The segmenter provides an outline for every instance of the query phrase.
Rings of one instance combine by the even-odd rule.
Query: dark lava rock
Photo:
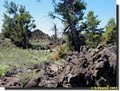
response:
[[[117,86],[117,77],[116,79],[117,73],[117,60],[116,55],[117,55],[115,51],[116,51],[116,47],[111,45],[106,47],[107,46],[102,47],[100,44],[97,49],[103,48],[102,50],[98,50],[96,53],[96,49],[90,49],[89,47],[83,46],[79,49],[81,50],[80,53],[76,52],[70,52],[67,54],[66,61],[62,66],[50,61],[51,62],[44,62],[39,65],[33,65],[32,70],[34,70],[41,75],[38,76],[40,77],[29,79],[23,79],[21,83],[21,81],[16,81],[20,88],[21,87],[27,88],[30,87],[36,87],[59,88],[68,88],[81,87],[85,87],[104,86]],[[5,78],[1,78],[0,81],[0,86],[2,82],[3,84],[4,85],[10,87],[10,85],[6,85],[6,80],[2,80]],[[29,73],[28,70],[27,72]],[[10,76],[12,75],[7,75]],[[16,84],[15,86],[17,86]]]
[[[2,80],[0,84],[0,86],[8,88],[9,87],[15,86],[18,82],[19,80],[19,78],[15,77],[6,77],[3,79]]]
[[[38,86],[40,81],[41,81],[41,78],[36,79],[34,78],[33,78],[29,81],[28,82],[25,86],[27,88],[33,87],[37,87]]]
[[[101,44],[100,43],[97,47],[97,49],[101,50],[102,48],[103,50],[103,45]]]
[[[97,86],[102,87],[108,86],[107,85],[107,79],[106,79],[102,77],[97,81],[96,82]]]
[[[31,31],[31,35],[30,39],[38,40],[41,39],[50,39],[49,35],[42,32],[41,30],[37,29],[35,30],[32,32]]]

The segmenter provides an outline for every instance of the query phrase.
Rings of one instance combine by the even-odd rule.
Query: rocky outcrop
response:
[[[39,65],[35,65],[32,67],[26,69],[31,71],[25,71],[29,73],[29,72],[34,70],[36,72],[37,76],[38,77],[33,77],[30,79],[28,79],[24,85],[25,86],[20,86],[17,84],[21,83],[19,79],[17,78],[14,79],[12,78],[15,83],[11,83],[12,85],[11,86],[9,82],[9,86],[8,85],[6,81],[7,80],[1,79],[0,81],[0,85],[3,81],[4,82],[4,86],[8,87],[12,87],[10,86],[19,87],[29,88],[32,87],[38,87],[42,88],[46,87],[51,88],[68,88],[83,87],[87,87],[102,86],[100,87],[107,86],[117,86],[117,57],[116,46],[110,45],[112,46],[107,46],[99,45],[96,49],[92,49],[86,46],[82,46],[80,49],[81,52],[80,53],[76,52],[70,52],[68,53],[64,63],[58,64],[52,61],[48,62],[43,62],[43,63]],[[19,71],[17,72],[22,74],[22,71]],[[13,71],[15,72],[17,71]],[[17,73],[13,73],[15,74]],[[9,76],[10,78],[10,75]]]
[[[37,29],[33,31],[32,30],[30,39],[37,40],[38,40],[45,39],[43,40],[48,39],[49,40],[50,39],[49,35],[42,32],[41,30]]]

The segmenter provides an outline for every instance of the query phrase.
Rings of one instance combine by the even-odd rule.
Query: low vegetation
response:
[[[99,28],[101,21],[97,15],[95,15],[94,11],[89,11],[87,15],[84,18],[84,12],[87,8],[87,4],[82,0],[60,0],[60,2],[53,1],[54,11],[49,13],[49,17],[53,19],[59,19],[62,23],[64,27],[61,38],[58,37],[58,31],[57,24],[54,24],[52,31],[53,30],[55,34],[51,37],[38,29],[31,32],[32,29],[36,27],[35,21],[31,15],[27,10],[26,12],[25,6],[16,4],[12,2],[5,1],[4,7],[6,8],[6,13],[4,13],[2,29],[2,33],[0,33],[0,78],[4,77],[9,72],[13,69],[21,69],[26,72],[17,72],[14,76],[18,77],[21,87],[25,87],[27,82],[29,81],[34,83],[39,82],[41,83],[34,86],[41,86],[39,87],[53,85],[50,81],[54,77],[61,77],[60,84],[57,80],[53,82],[57,82],[58,86],[61,84],[66,87],[77,86],[92,86],[94,85],[99,86],[103,86],[95,84],[100,83],[95,81],[104,81],[104,84],[107,80],[107,85],[110,81],[109,80],[110,79],[108,75],[111,74],[114,76],[116,75],[113,71],[113,69],[116,73],[116,48],[115,44],[117,43],[117,26],[113,17],[110,19],[104,28]],[[109,71],[108,74],[106,70],[99,70],[100,73],[106,73],[99,75],[98,69],[106,69],[106,66]],[[43,82],[38,80],[39,76],[44,77]],[[44,74],[41,75],[40,71],[44,71]],[[113,65],[110,68],[110,62]],[[37,79],[35,82],[32,78]],[[108,48],[105,46],[109,44]],[[67,82],[70,80],[72,83]],[[56,83],[55,83],[55,87],[57,88]],[[9,74],[11,77],[13,74]],[[115,80],[113,76],[112,80]],[[94,74],[98,75],[95,77]],[[90,82],[89,78],[92,79]],[[47,81],[50,82],[48,85]],[[95,72],[92,70],[96,70]],[[73,82],[71,79],[73,78]],[[74,84],[74,80],[76,83]],[[1,78],[0,81],[1,83]]]
[[[5,74],[8,70],[9,66],[8,68],[8,65],[2,65],[1,63],[0,68],[0,77],[5,75]]]
[[[17,47],[13,44],[10,44],[10,42],[6,41],[8,43],[4,43],[4,45],[2,44],[0,44],[4,46],[0,46],[1,47],[0,52],[0,73],[1,75],[8,70],[12,69],[13,68],[22,68],[35,64],[39,64],[40,62],[47,61],[53,59],[53,54],[54,56],[53,52],[42,51],[34,49],[25,49]],[[4,66],[5,64],[5,68]],[[7,66],[7,70],[6,68]]]

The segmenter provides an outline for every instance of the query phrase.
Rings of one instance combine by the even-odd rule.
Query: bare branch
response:
[[[69,25],[63,30],[63,34],[69,29],[70,25]]]
[[[59,17],[54,15],[55,17],[56,18],[62,21],[63,22],[68,22],[64,20]]]

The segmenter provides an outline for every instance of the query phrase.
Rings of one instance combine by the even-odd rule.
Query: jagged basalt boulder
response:
[[[117,56],[116,47],[114,46],[106,46],[100,45],[96,48],[98,49],[92,49],[88,47],[84,46],[81,48],[79,49],[81,50],[80,53],[76,52],[70,52],[67,54],[66,61],[62,66],[57,64],[54,62],[44,62],[39,65],[34,65],[30,71],[25,71],[29,73],[31,71],[35,70],[36,73],[39,74],[36,78],[28,79],[24,85],[23,87],[27,88],[28,87],[35,87],[46,88],[44,87],[51,88],[68,88],[81,87],[85,87],[104,86],[117,86],[117,78],[116,80],[117,72]],[[14,85],[17,86],[20,84],[18,80],[17,84]],[[3,81],[4,80],[0,80],[0,86]],[[6,84],[5,82],[4,87]],[[20,87],[22,87],[21,84]]]

